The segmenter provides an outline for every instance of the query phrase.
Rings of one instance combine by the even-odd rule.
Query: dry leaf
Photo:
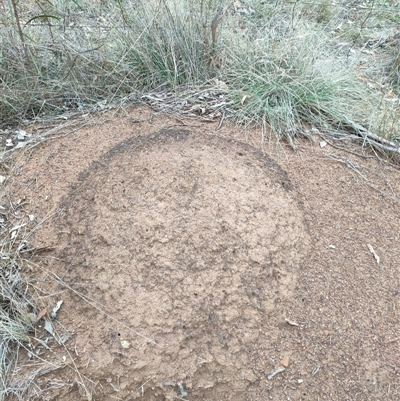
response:
[[[273,377],[278,374],[286,370],[285,369],[283,366],[279,366],[279,367],[269,374],[267,378],[269,379],[267,380],[272,380]]]
[[[45,315],[46,315],[47,311],[47,308],[44,308],[38,315],[36,319],[36,323],[37,322]]]
[[[290,325],[294,326],[298,326],[296,327],[300,326],[299,324],[294,321],[293,321],[289,319],[285,318],[285,322],[286,322]]]
[[[280,365],[286,368],[287,366],[288,368],[289,362],[289,357],[287,356],[280,361]]]
[[[369,250],[373,255],[378,265],[380,262],[380,258],[377,254],[373,248],[370,244],[367,244],[367,246]]]
[[[56,319],[57,317],[57,313],[63,303],[63,301],[61,300],[59,301],[58,301],[56,305],[52,310],[50,314],[50,315],[52,319]]]
[[[249,95],[247,94],[243,96],[240,103],[241,103],[242,107],[243,106],[246,100],[252,97],[252,95]]]
[[[24,227],[26,224],[26,223],[12,227],[9,231],[9,233],[12,233],[14,231],[20,230],[19,229]]]
[[[54,336],[54,333],[53,328],[51,323],[47,318],[45,321],[44,327],[46,331],[50,333],[50,334]]]

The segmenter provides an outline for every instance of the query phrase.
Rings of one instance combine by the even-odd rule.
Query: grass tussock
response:
[[[90,2],[86,0],[43,2],[39,0],[18,4],[10,0],[0,19],[0,114],[4,125],[39,116],[61,114],[72,108],[82,110],[101,104],[117,104],[127,99],[136,100],[149,91],[168,90],[177,93],[184,88],[197,88],[215,78],[227,84],[229,103],[228,111],[242,122],[267,122],[277,135],[291,133],[302,127],[312,125],[324,129],[340,126],[353,120],[387,139],[398,136],[397,115],[398,101],[398,45],[395,32],[400,22],[394,17],[400,6],[395,2],[379,0],[350,4],[344,1],[334,3],[324,0],[317,3],[250,0],[227,2],[220,0],[183,1],[177,0]],[[393,94],[391,102],[385,100],[389,93]]]
[[[362,109],[372,108],[372,103],[368,97],[368,92],[364,86],[357,83],[341,62],[333,60],[328,54],[321,58],[322,54],[327,53],[326,43],[320,34],[310,33],[304,28],[302,34],[296,37],[290,37],[277,42],[275,38],[268,36],[261,38],[252,52],[245,51],[240,55],[232,58],[235,64],[228,74],[227,79],[235,89],[231,92],[236,99],[237,111],[237,116],[243,120],[253,121],[263,119],[269,123],[274,132],[278,134],[293,133],[304,123],[327,129],[344,123],[347,115],[357,119],[362,117]],[[258,46],[268,50],[263,55]]]

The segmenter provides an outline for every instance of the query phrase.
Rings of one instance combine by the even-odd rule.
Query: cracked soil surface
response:
[[[43,400],[231,400],[395,400],[400,398],[400,280],[399,270],[400,244],[399,171],[374,158],[362,158],[330,146],[320,148],[318,138],[297,140],[297,153],[272,138],[263,143],[259,131],[226,125],[216,132],[217,123],[172,118],[139,106],[120,116],[107,114],[92,117],[85,128],[46,142],[19,157],[7,190],[15,198],[24,199],[23,211],[42,224],[29,241],[39,249],[30,278],[39,295],[52,294],[41,301],[50,311],[58,300],[64,300],[56,320],[52,322],[58,341],[49,339],[53,353],[43,350],[42,358],[63,366],[37,378],[28,397]],[[36,337],[49,337],[38,324]],[[29,356],[21,355],[21,367]]]

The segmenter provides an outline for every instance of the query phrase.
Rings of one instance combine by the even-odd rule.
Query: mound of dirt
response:
[[[298,272],[309,248],[309,238],[303,222],[302,212],[291,193],[291,185],[285,172],[273,161],[251,146],[232,140],[180,130],[163,130],[153,135],[128,139],[118,144],[82,173],[63,203],[64,211],[56,224],[61,252],[52,269],[77,291],[65,299],[65,306],[74,305],[73,321],[63,320],[63,325],[76,327],[75,340],[80,354],[81,374],[100,384],[95,390],[95,400],[108,400],[117,387],[119,399],[133,399],[144,395],[147,400],[175,399],[187,395],[188,399],[216,399],[243,400],[250,385],[257,381],[252,362],[267,341],[273,342],[278,334],[278,327],[271,327],[270,320],[276,306],[293,293]]]
[[[37,322],[28,353],[21,352],[10,388],[19,390],[23,377],[34,382],[20,399],[53,401],[86,400],[185,400],[194,401],[323,400],[376,401],[400,399],[400,267],[400,172],[357,147],[340,150],[335,143],[319,147],[320,138],[296,139],[296,153],[276,141],[274,137],[250,128],[168,116],[143,106],[126,110],[96,114],[76,123],[85,126],[79,129],[60,128],[59,137],[21,153],[7,187],[15,211],[16,243],[38,250],[31,262],[30,282],[38,297],[38,311],[50,311],[59,300],[64,301],[55,321],[45,316]],[[54,336],[44,329],[43,319],[53,324]]]

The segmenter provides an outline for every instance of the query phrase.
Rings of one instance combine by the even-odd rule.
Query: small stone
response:
[[[130,343],[127,341],[123,340],[122,342],[121,340],[121,344],[122,348],[127,349],[130,347]]]
[[[298,384],[302,384],[303,383],[303,379],[299,379],[297,380]]]
[[[123,389],[127,388],[130,383],[129,381],[124,381],[122,382],[121,382],[119,386],[120,390],[125,390]]]
[[[181,382],[177,382],[177,385],[182,397],[187,397],[188,393],[185,391],[183,386]]]

